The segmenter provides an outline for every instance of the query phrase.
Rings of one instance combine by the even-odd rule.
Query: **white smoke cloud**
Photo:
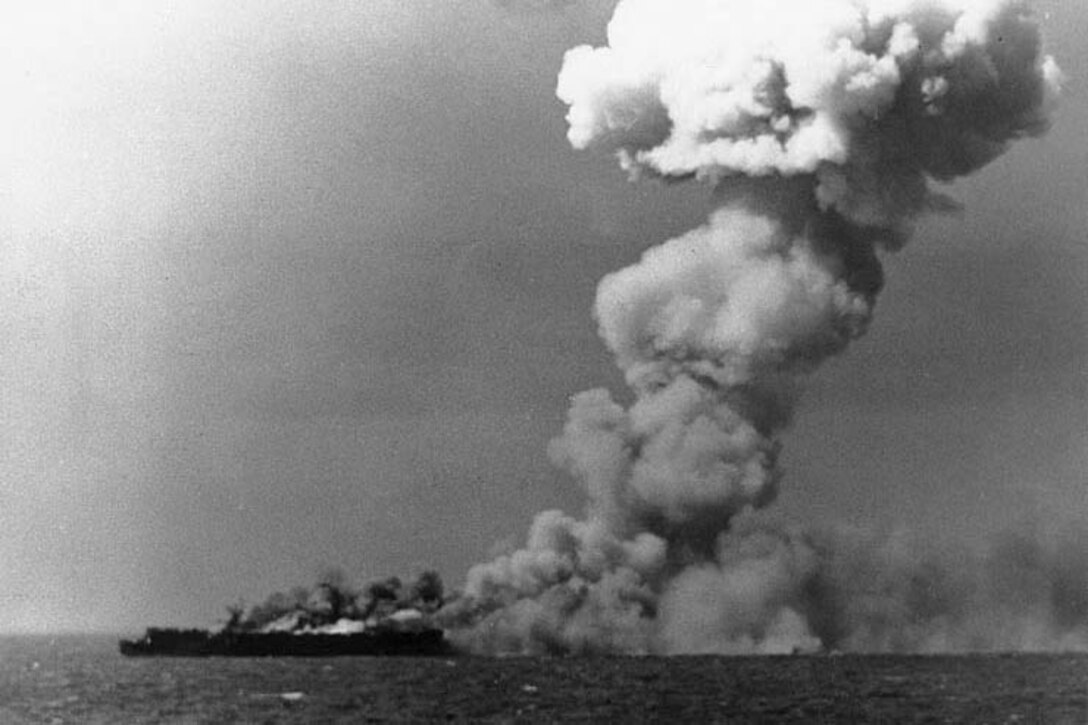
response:
[[[680,0],[672,4],[649,0],[621,2],[608,28],[609,46],[570,50],[559,78],[558,96],[569,105],[570,141],[577,148],[600,147],[616,151],[625,169],[673,177],[693,175],[712,180],[739,174],[753,176],[815,174],[815,198],[859,225],[896,227],[931,204],[925,178],[949,179],[972,172],[1002,153],[1012,139],[1042,133],[1058,90],[1060,74],[1053,60],[1041,54],[1038,29],[1022,1],[858,2],[851,0],[729,0]]]
[[[722,206],[703,227],[644,252],[640,261],[601,280],[594,309],[601,336],[624,373],[635,400],[626,408],[601,389],[575,396],[564,432],[551,446],[552,459],[583,483],[589,499],[585,522],[550,511],[536,518],[526,548],[471,569],[463,595],[444,612],[466,646],[485,651],[769,652],[821,646],[868,650],[923,650],[1016,645],[1021,640],[990,637],[990,631],[1020,632],[1031,623],[1046,625],[1042,641],[1086,631],[1088,608],[1055,630],[1052,600],[1031,612],[992,606],[991,578],[963,590],[897,539],[864,541],[836,532],[809,536],[748,525],[746,512],[771,504],[782,475],[776,460],[803,378],[867,330],[883,279],[877,251],[902,245],[917,214],[950,205],[928,185],[977,171],[1019,138],[1044,133],[1061,77],[1053,60],[1042,53],[1039,29],[1021,0],[622,0],[608,27],[608,46],[568,51],[556,92],[568,104],[569,140],[575,148],[609,149],[632,175],[704,179],[714,184]]]

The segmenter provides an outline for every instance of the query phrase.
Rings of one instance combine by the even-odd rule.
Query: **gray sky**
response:
[[[703,222],[710,207],[709,188],[629,183],[610,158],[570,150],[554,82],[565,48],[602,41],[610,1],[569,4],[434,0],[345,2],[73,2],[1,9],[4,197],[0,259],[0,630],[135,629],[154,623],[213,624],[228,603],[311,581],[325,565],[340,565],[356,581],[435,565],[453,585],[499,541],[522,536],[534,512],[552,506],[580,512],[578,486],[549,466],[545,448],[562,426],[570,394],[602,384],[620,390],[620,377],[596,335],[590,309],[598,277],[636,260],[641,250]],[[1088,47],[1088,12],[1079,0],[1041,0],[1049,47],[1069,77],[1056,125],[1044,140],[1023,142],[977,176],[951,187],[966,212],[925,221],[907,249],[887,260],[888,282],[869,335],[815,375],[786,444],[787,475],[776,510],[786,520],[894,526],[970,540],[1025,519],[1045,527],[1088,524]]]

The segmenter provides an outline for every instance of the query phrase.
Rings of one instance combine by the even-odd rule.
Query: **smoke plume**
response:
[[[697,179],[711,183],[720,207],[703,226],[646,251],[640,261],[601,280],[594,310],[600,333],[631,388],[629,405],[598,388],[575,396],[562,435],[551,444],[552,459],[582,482],[589,499],[583,520],[545,511],[533,522],[526,547],[471,569],[462,594],[439,614],[469,649],[492,652],[747,652],[829,647],[857,650],[933,650],[1050,644],[1087,633],[1083,572],[1044,566],[1049,556],[1018,539],[974,563],[975,581],[946,574],[955,563],[928,558],[898,539],[876,540],[856,532],[793,532],[754,523],[749,512],[770,505],[780,484],[779,451],[805,377],[867,330],[883,280],[879,254],[902,248],[918,215],[954,205],[931,186],[979,170],[1020,138],[1042,135],[1059,86],[1059,68],[1042,50],[1039,31],[1024,1],[1003,0],[621,0],[608,27],[608,45],[570,49],[559,74],[557,96],[568,105],[569,141],[575,148],[611,151],[632,178]],[[1048,595],[1073,586],[1080,599]],[[1051,588],[1035,586],[1035,571]]]
[[[379,627],[418,628],[429,626],[432,615],[443,605],[445,596],[442,580],[436,572],[426,570],[405,584],[396,576],[370,582],[362,590],[354,589],[341,569],[332,568],[323,571],[314,587],[296,586],[288,592],[275,592],[263,602],[247,609],[241,604],[228,608],[231,616],[227,624],[227,630],[259,632],[316,632],[343,634]]]

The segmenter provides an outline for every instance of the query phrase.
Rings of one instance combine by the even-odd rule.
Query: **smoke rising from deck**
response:
[[[297,586],[286,592],[275,592],[260,603],[246,608],[241,603],[229,609],[231,616],[226,629],[236,631],[347,634],[377,627],[413,628],[429,626],[431,617],[442,605],[445,598],[444,587],[440,577],[435,571],[424,571],[407,581],[394,577],[372,581],[361,589],[353,588],[343,570],[333,568],[322,571],[313,587]]]
[[[867,330],[884,279],[878,254],[902,248],[918,215],[955,206],[931,185],[971,174],[1002,154],[1014,140],[1044,133],[1061,78],[1055,62],[1043,53],[1039,30],[1026,3],[1015,0],[621,0],[609,25],[607,46],[574,48],[565,56],[556,93],[567,106],[571,146],[612,152],[632,178],[695,179],[711,184],[720,207],[703,226],[645,251],[639,261],[600,280],[594,310],[600,334],[624,374],[634,402],[624,406],[603,388],[575,395],[564,430],[549,448],[553,460],[582,483],[589,499],[583,519],[545,511],[533,522],[526,547],[471,569],[463,593],[440,613],[464,647],[487,652],[733,652],[828,647],[863,650],[929,650],[1000,647],[1084,635],[1085,609],[1070,617],[1036,588],[1025,603],[1002,605],[1003,548],[973,563],[1000,573],[961,578],[949,575],[951,563],[926,558],[905,543],[844,532],[792,532],[753,523],[749,513],[772,503],[782,479],[778,455],[805,378]],[[1076,574],[1052,571],[1058,589]]]

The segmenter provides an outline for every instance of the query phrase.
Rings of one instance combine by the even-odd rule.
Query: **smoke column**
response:
[[[626,407],[600,388],[575,395],[564,431],[549,449],[554,461],[581,481],[589,497],[584,521],[550,510],[535,518],[525,548],[470,569],[463,594],[441,612],[464,646],[486,652],[746,652],[822,647],[881,650],[1023,646],[1031,632],[1006,624],[1018,616],[1037,630],[1055,624],[1050,604],[1011,605],[992,595],[997,576],[955,582],[905,541],[868,539],[858,532],[800,533],[761,527],[744,514],[772,503],[780,481],[779,442],[806,376],[866,331],[883,278],[878,254],[902,248],[918,215],[954,205],[930,186],[976,171],[1003,153],[1015,139],[1043,134],[1060,83],[1058,67],[1042,51],[1039,30],[1024,1],[1007,0],[621,0],[608,27],[608,46],[572,48],[565,56],[556,93],[568,105],[569,141],[575,148],[611,151],[632,178],[697,179],[713,185],[720,206],[704,226],[648,250],[638,262],[602,279],[593,310],[603,339],[625,375],[633,400]],[[1019,643],[989,638],[997,618]]]

